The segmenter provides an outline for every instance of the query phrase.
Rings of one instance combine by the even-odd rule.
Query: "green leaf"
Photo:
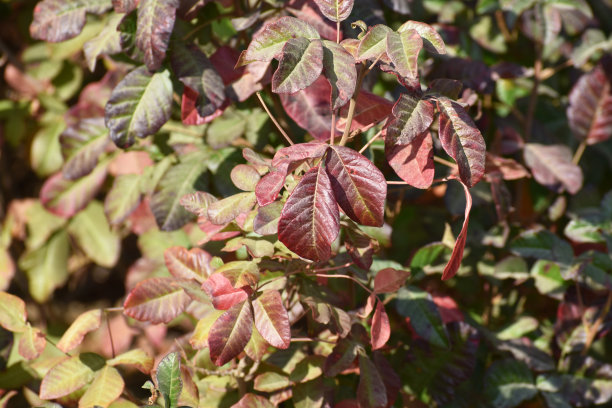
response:
[[[289,386],[290,384],[289,378],[285,375],[275,372],[271,371],[267,371],[257,376],[254,381],[254,389],[258,391],[267,392],[271,392],[275,391],[280,390]]]
[[[30,27],[30,33],[33,38],[53,42],[61,42],[77,36],[83,28],[86,22],[86,13],[101,14],[112,7],[111,0],[45,0],[38,3],[34,11],[34,19]]]
[[[99,201],[94,201],[89,204],[87,208],[72,218],[68,226],[68,232],[73,236],[80,248],[84,251],[87,256],[97,264],[104,267],[111,268],[116,264],[120,254],[121,243],[121,239],[117,232],[111,230],[104,213],[103,205]]]
[[[353,95],[356,87],[357,73],[355,66],[355,60],[352,55],[345,50],[341,45],[327,40],[322,40],[323,48],[323,74],[329,82],[332,88],[331,99],[331,109],[337,109],[345,105]]]
[[[357,52],[357,61],[361,61],[371,59],[376,59],[386,51],[386,39],[388,34],[393,32],[389,27],[381,24],[372,27],[360,42]]]
[[[542,259],[538,259],[531,269],[531,275],[535,280],[535,286],[541,294],[546,295],[559,300],[563,299],[567,288],[570,283],[564,280],[561,273],[561,269],[557,263]]]
[[[386,39],[386,48],[387,54],[393,63],[399,75],[405,78],[418,78],[418,67],[417,62],[419,53],[423,46],[423,41],[420,36],[414,29],[402,31],[401,33],[389,32]]]
[[[449,345],[448,335],[437,308],[430,294],[416,287],[410,285],[399,289],[396,304],[397,311],[402,316],[410,318],[410,323],[417,334],[438,347],[447,348]]]
[[[66,224],[66,220],[53,214],[45,209],[39,201],[37,201],[27,208],[25,213],[26,217],[26,222],[28,233],[26,244],[27,249],[31,251],[39,248],[46,243],[52,234]]]
[[[273,408],[274,406],[269,400],[265,398],[251,393],[247,393],[235,404],[231,408]]]
[[[299,362],[296,365],[292,371],[289,378],[293,383],[303,383],[308,382],[319,377],[323,374],[323,368],[325,361],[325,357],[317,355],[310,355],[305,357]]]
[[[423,38],[423,45],[428,51],[439,54],[446,54],[446,48],[443,39],[433,27],[428,24],[416,21],[409,20],[400,26],[400,28],[396,31],[401,32],[409,30],[414,30]]]
[[[500,408],[513,408],[518,406],[523,402],[529,400],[537,395],[538,391],[534,383],[534,380],[531,372],[525,364],[515,360],[501,360],[493,363],[489,368],[485,376],[485,395],[491,405]]]
[[[179,5],[179,0],[141,0],[138,5],[137,16],[136,46],[144,53],[144,60],[147,67],[151,71],[155,71],[159,69],[165,57],[169,42],[174,26],[176,14],[176,10]]]
[[[103,55],[110,55],[118,53],[122,51],[121,42],[121,35],[117,28],[120,22],[124,16],[121,14],[112,14],[110,18],[108,19],[104,28],[96,37],[86,42],[83,47],[84,54],[87,65],[91,72],[95,71],[97,58]]]
[[[102,118],[87,118],[81,120],[74,125],[65,130],[60,137],[60,142],[62,146],[62,153],[66,162],[62,169],[62,173],[65,178],[70,180],[74,180],[89,174],[96,166],[100,157],[104,152],[109,142],[108,137],[108,131],[105,126]]]
[[[23,300],[16,296],[0,290],[0,326],[9,331],[14,332],[18,332],[23,331],[26,327],[26,321],[27,317],[25,303]]]
[[[79,408],[85,408],[97,406],[102,407],[107,407],[114,401],[121,396],[124,388],[124,382],[120,373],[113,366],[106,366],[99,371],[91,384],[79,401]]]
[[[42,128],[35,134],[30,151],[30,161],[35,172],[40,176],[46,176],[55,172],[61,168],[63,162],[61,150],[60,136],[66,127],[65,122],[58,117],[53,122],[44,124]]]
[[[231,170],[230,176],[232,181],[236,187],[243,191],[254,191],[257,183],[261,177],[257,170],[252,166],[243,164],[239,164]]]
[[[311,40],[301,37],[297,37],[287,41],[283,48],[279,65],[272,78],[272,91],[278,93],[294,93],[307,87],[317,79],[322,71],[323,67],[323,49],[321,41],[317,39]]]
[[[219,201],[209,204],[207,214],[209,219],[213,224],[220,225],[226,224],[234,220],[239,214],[250,211],[256,203],[256,197],[254,192],[243,192],[231,196]]]
[[[124,148],[133,144],[136,137],[142,138],[157,132],[170,117],[172,105],[172,84],[168,70],[155,73],[151,73],[144,65],[132,71],[115,87],[105,108],[105,122],[110,131],[111,138],[117,146]]]
[[[522,337],[528,333],[538,328],[539,324],[538,320],[532,317],[526,316],[521,316],[515,321],[497,333],[497,337],[502,340],[516,339]]]
[[[164,398],[166,408],[176,408],[178,404],[178,400],[182,387],[182,382],[180,376],[180,358],[179,353],[175,352],[167,355],[161,360],[157,368],[157,376],[156,376],[159,389]]]
[[[523,232],[516,238],[512,242],[510,246],[511,250],[516,254],[525,257],[529,257],[548,260],[556,262],[562,265],[570,265],[573,259],[573,251],[569,243],[559,238],[554,234],[546,230],[529,230]]]
[[[141,196],[140,185],[142,181],[142,176],[137,174],[124,174],[116,177],[111,188],[107,194],[104,203],[104,211],[111,225],[116,225],[122,223],[139,205]]]
[[[55,365],[47,372],[42,380],[40,387],[40,399],[55,399],[69,394],[81,388],[88,383],[94,378],[94,371],[99,369],[104,366],[104,359],[97,354],[89,353],[84,353],[74,356],[65,358]]]
[[[357,397],[359,402],[359,406],[363,408],[379,408],[387,406],[387,398],[386,389],[381,376],[373,362],[366,356],[359,354],[359,370],[360,368],[359,382],[357,390]]]
[[[193,215],[186,211],[180,203],[181,198],[187,194],[194,193],[198,190],[204,190],[207,188],[206,157],[202,152],[194,152],[181,158],[181,161],[173,166],[165,173],[155,189],[151,199],[151,209],[154,215],[159,228],[166,231],[178,229],[192,219]]]
[[[148,353],[141,349],[132,349],[113,358],[107,361],[107,364],[111,366],[122,365],[126,365],[134,367],[145,374],[149,374],[153,368],[154,364],[153,358],[147,354]]]

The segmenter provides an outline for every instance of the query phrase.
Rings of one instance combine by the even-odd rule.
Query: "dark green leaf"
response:
[[[429,342],[439,347],[447,348],[449,346],[448,335],[439,313],[437,307],[433,301],[430,294],[418,288],[410,286],[399,289],[396,303],[396,307],[399,314],[410,319],[410,323],[417,334]]]
[[[178,400],[182,387],[182,382],[180,376],[180,357],[178,352],[167,354],[158,364],[156,377],[159,389],[164,398],[166,408],[175,408],[178,404]]]

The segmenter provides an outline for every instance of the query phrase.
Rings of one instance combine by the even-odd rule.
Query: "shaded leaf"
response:
[[[324,363],[325,359],[323,356],[315,355],[308,355],[298,362],[295,367],[292,371],[289,378],[292,382],[297,383],[304,383],[320,377],[323,373],[322,367]]]
[[[466,205],[464,215],[464,221],[460,232],[455,242],[451,256],[443,271],[442,280],[450,279],[455,275],[459,268],[462,260],[467,237],[467,233],[470,213],[472,205],[472,197],[468,188],[464,183],[460,181],[464,190],[466,201]]]
[[[532,171],[534,177],[537,182],[552,189],[558,189],[560,184],[572,194],[576,194],[582,188],[583,178],[582,169],[572,162],[572,154],[568,147],[564,145],[546,145],[531,143],[526,143],[524,149],[524,159],[526,164]]]
[[[430,187],[433,181],[435,173],[433,143],[431,135],[428,130],[416,137],[409,144],[403,144],[400,138],[396,143],[388,135],[385,140],[385,152],[386,158],[389,164],[400,178],[410,185],[417,188],[426,189]]]
[[[253,301],[253,305],[255,326],[264,339],[271,345],[281,349],[285,349],[289,347],[291,339],[290,325],[288,315],[279,292],[274,290],[265,291]]]
[[[202,288],[210,297],[215,308],[216,309],[225,310],[229,309],[238,303],[242,302],[247,299],[248,293],[240,287],[236,288],[232,285],[229,279],[220,273],[214,273],[202,284]]]
[[[223,365],[241,353],[251,337],[253,326],[253,312],[249,301],[244,301],[234,305],[223,314],[213,325],[210,331],[208,340],[211,360],[218,366]]]
[[[439,134],[440,140],[444,149],[457,163],[461,180],[470,188],[474,186],[481,179],[484,174],[485,164],[485,151],[486,147],[483,137],[471,118],[462,106],[455,102],[445,97],[441,97],[437,99],[438,108],[440,112]]]
[[[245,353],[254,361],[261,361],[268,351],[269,345],[257,330],[256,328],[252,328],[252,335],[244,349]]]
[[[172,105],[172,84],[168,70],[152,73],[145,67],[141,66],[130,72],[113,90],[105,108],[105,124],[109,128],[111,138],[117,146],[124,148],[133,144],[136,137],[142,138],[157,132],[170,117]]]
[[[327,261],[331,255],[331,245],[338,235],[339,229],[339,213],[329,176],[322,166],[317,166],[308,171],[302,178],[289,197],[282,211],[278,226],[278,239],[291,250],[303,258],[320,261]]]
[[[174,352],[166,355],[160,362],[157,367],[157,371],[156,376],[159,389],[164,398],[166,408],[177,407],[180,393],[183,386],[181,379],[180,368],[180,356],[178,352]]]
[[[112,5],[110,0],[45,0],[38,3],[34,10],[34,18],[30,28],[30,34],[33,38],[43,40],[50,42],[59,42],[67,40],[76,36],[80,33],[84,26],[86,21],[86,13],[101,14],[110,9]]]
[[[552,357],[542,350],[531,344],[527,344],[520,339],[501,342],[495,346],[500,350],[510,352],[515,359],[524,363],[531,369],[539,372],[548,371],[553,371],[555,368],[555,362]]]
[[[199,320],[194,330],[189,342],[193,348],[197,350],[202,349],[208,346],[208,340],[211,328],[214,323],[224,312],[216,310],[210,310],[204,317]]]
[[[403,93],[393,106],[392,111],[392,117],[386,128],[386,141],[391,145],[399,144],[402,146],[406,146],[429,129],[434,119],[433,115],[434,111],[433,106],[430,101],[423,99],[418,95],[411,93]]]
[[[239,214],[249,212],[256,203],[256,195],[252,192],[243,192],[209,204],[207,212],[208,219],[213,223],[219,225],[224,225],[234,220]]]
[[[23,300],[16,296],[0,290],[0,326],[9,331],[14,332],[20,332],[26,329],[26,321],[27,317],[25,303]]]
[[[104,120],[101,118],[86,118],[78,122],[74,125],[66,129],[60,136],[60,142],[62,146],[62,153],[65,159],[65,163],[62,169],[62,174],[66,179],[73,180],[77,179],[91,172],[96,167],[99,158],[106,148],[109,142],[108,137],[108,131],[104,125]]]
[[[354,223],[346,223],[344,230],[345,234],[345,246],[350,257],[356,265],[365,270],[369,270],[372,264],[373,258],[372,260],[373,254],[378,247],[378,242],[374,240],[366,234]]]
[[[164,256],[165,264],[173,277],[185,279],[194,279],[201,282],[213,273],[213,269],[210,263],[212,256],[207,252],[199,248],[193,248],[190,250],[177,246],[168,248],[164,252]]]
[[[335,199],[349,218],[363,225],[372,226],[382,226],[384,221],[384,207],[387,189],[384,176],[372,162],[354,150],[343,146],[331,146],[327,153],[325,160],[325,170],[329,176]]]
[[[354,0],[314,0],[321,12],[324,16],[332,21],[337,22],[342,21],[347,19],[351,13],[354,4]]]
[[[297,37],[287,41],[282,50],[279,65],[272,78],[272,91],[278,93],[294,93],[307,87],[318,78],[323,68],[323,49],[321,41],[317,39],[311,40],[301,37]]]
[[[101,324],[102,310],[100,309],[95,309],[80,314],[63,334],[61,338],[57,343],[57,348],[66,353],[71,351],[81,343],[86,334],[99,328]]]
[[[451,99],[458,99],[463,88],[462,82],[457,80],[451,79],[441,78],[437,78],[430,82],[429,87],[427,91],[428,94],[436,94],[445,96]]]
[[[137,18],[136,45],[144,54],[144,60],[147,67],[150,71],[154,71],[160,68],[165,57],[176,16],[176,10],[179,5],[179,0],[140,0],[138,5]]]
[[[410,276],[410,272],[403,270],[398,270],[391,268],[386,268],[377,272],[377,273],[374,279],[374,289],[376,293],[392,293],[396,291],[400,288],[404,286],[406,279]]]
[[[410,319],[410,324],[417,334],[429,342],[439,347],[447,348],[449,344],[448,335],[445,327],[442,321],[437,307],[433,301],[430,294],[415,287],[410,286],[399,289],[396,307],[399,314]]]
[[[288,387],[290,384],[289,378],[285,375],[281,374],[271,371],[267,371],[257,376],[254,381],[254,389],[258,391],[271,392],[279,390]]]
[[[391,32],[387,33],[386,42],[386,50],[387,54],[393,63],[400,76],[407,78],[418,78],[418,67],[417,63],[419,52],[423,46],[423,42],[419,34],[414,30],[406,30],[399,33]]]
[[[121,365],[125,365],[132,366],[136,368],[140,371],[146,374],[149,374],[153,368],[154,364],[153,358],[147,354],[144,350],[140,349],[132,349],[113,358],[107,361],[107,364],[112,366]]]
[[[81,388],[94,378],[94,370],[101,368],[104,364],[104,359],[96,354],[90,353],[84,353],[66,358],[56,364],[47,372],[42,380],[40,387],[40,398],[49,400],[58,398],[69,394]]]
[[[86,408],[96,406],[103,407],[107,407],[114,401],[120,397],[124,388],[124,381],[117,369],[111,366],[106,366],[99,371],[91,384],[83,395],[79,400],[79,407]]]
[[[489,401],[494,406],[504,408],[513,408],[518,406],[523,402],[532,398],[538,393],[533,377],[527,366],[520,362],[515,360],[501,360],[493,363],[487,371],[485,378],[485,394]]]
[[[350,99],[354,93],[357,79],[357,71],[355,67],[355,61],[352,55],[347,52],[341,45],[327,40],[323,40],[323,74],[331,86],[331,109],[337,109],[345,105]]]
[[[364,132],[377,123],[383,121],[391,112],[393,103],[388,100],[366,91],[362,90],[357,97],[355,108],[355,112],[351,126],[351,132],[358,131]],[[348,107],[344,106],[341,110],[341,118],[338,119],[337,130],[343,130],[346,124],[346,118],[348,111]]]
[[[174,284],[175,278],[159,277],[147,279],[137,284],[129,293],[124,303],[124,313],[133,318],[142,321],[149,321],[154,324],[161,323],[167,323],[183,312],[183,311],[192,300],[179,285]]]
[[[554,234],[546,230],[528,230],[523,232],[511,242],[510,248],[514,253],[524,257],[529,257],[539,259],[543,259],[557,262],[563,265],[569,265],[573,259],[573,251],[571,245]]]
[[[251,393],[246,393],[236,404],[232,405],[232,408],[273,408],[274,406],[269,400],[261,396],[256,395]]]
[[[386,389],[382,379],[374,363],[365,355],[359,355],[359,367],[360,371],[359,382],[357,390],[357,397],[359,402],[359,406],[363,408],[379,408],[387,406],[387,398]]]
[[[393,32],[390,28],[382,24],[378,24],[370,28],[366,35],[362,38],[357,51],[357,55],[356,60],[361,61],[371,59],[376,59],[386,52],[386,46],[387,48],[386,39],[388,34]]]
[[[359,344],[349,337],[338,339],[338,341],[331,352],[327,357],[325,361],[324,369],[323,370],[326,377],[335,377],[345,370],[351,367],[358,353],[359,348]]]
[[[409,20],[401,25],[397,31],[402,32],[410,30],[414,30],[422,37],[424,46],[428,51],[440,54],[446,54],[446,48],[443,39],[433,27],[428,24],[416,21]]]
[[[387,399],[387,406],[392,406],[395,401],[402,386],[402,381],[398,375],[380,351],[374,351],[372,354],[372,359],[382,379],[386,389]]]
[[[45,348],[46,344],[46,339],[45,334],[38,329],[33,327],[28,323],[25,330],[21,334],[19,341],[18,348],[19,354],[27,360],[30,360],[38,358]]]
[[[253,228],[255,232],[261,235],[273,235],[277,233],[278,229],[278,224],[283,206],[283,202],[273,202],[257,209],[257,214],[253,221]]]
[[[375,350],[384,347],[390,336],[391,330],[388,316],[381,301],[378,301],[375,310],[372,321],[371,332],[371,341],[372,349]]]
[[[121,223],[126,220],[133,211],[137,208],[140,203],[141,197],[141,192],[140,188],[142,177],[137,174],[123,174],[116,177],[111,188],[107,194],[104,203],[104,211],[111,225],[116,225]]]

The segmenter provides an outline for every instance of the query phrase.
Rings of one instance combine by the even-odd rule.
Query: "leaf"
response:
[[[216,272],[221,274],[227,278],[232,286],[232,287],[237,288],[248,286],[255,288],[259,280],[259,269],[256,262],[252,261],[232,261],[234,262],[229,262],[217,268]]]
[[[386,389],[382,379],[376,367],[370,359],[364,355],[359,355],[359,370],[360,368],[359,382],[357,390],[357,397],[359,402],[359,406],[363,408],[381,408],[387,406],[387,398]]]
[[[26,321],[27,317],[25,303],[23,300],[16,296],[0,290],[0,326],[9,331],[14,332],[20,332],[26,329]]]
[[[142,179],[141,175],[137,174],[123,174],[116,177],[111,188],[107,194],[104,203],[104,211],[111,225],[115,225],[120,224],[127,219],[138,206],[141,200],[141,192],[140,187]]]
[[[574,86],[569,96],[569,105],[567,109],[567,115],[571,129],[576,137],[580,140],[585,140],[589,144],[595,144],[609,139],[612,135],[612,89],[610,75],[605,73],[603,65],[599,65],[592,71],[582,76]]]
[[[430,133],[426,131],[412,140],[409,144],[402,144],[402,141],[395,142],[387,136],[385,139],[385,154],[389,164],[400,178],[410,185],[417,188],[426,189],[430,187],[433,181],[435,175],[433,141]]]
[[[350,99],[354,93],[357,79],[357,71],[355,67],[355,61],[352,55],[350,54],[340,45],[331,41],[323,40],[323,74],[331,86],[331,109],[337,109],[345,105]]]
[[[62,146],[62,153],[65,159],[65,163],[62,169],[62,174],[66,179],[73,180],[77,179],[88,174],[95,168],[98,163],[99,158],[104,152],[109,143],[108,136],[108,131],[104,125],[104,120],[101,118],[87,118],[81,120],[74,125],[66,129],[60,136],[60,142]]]
[[[86,62],[88,67],[91,72],[94,72],[96,66],[97,58],[103,55],[110,55],[119,53],[122,51],[121,42],[121,35],[117,28],[123,17],[121,14],[113,14],[107,21],[105,26],[97,36],[83,44],[83,50]]]
[[[277,391],[290,386],[290,382],[288,377],[284,375],[271,371],[267,371],[257,376],[254,381],[254,389],[258,391],[266,392],[270,392]]]
[[[95,309],[80,314],[69,327],[57,343],[56,347],[65,353],[72,351],[76,347],[81,344],[86,334],[99,328],[101,324],[102,309]]]
[[[459,170],[459,175],[463,183],[471,188],[481,179],[484,174],[485,164],[485,151],[486,147],[483,137],[471,118],[461,105],[445,97],[441,97],[437,99],[438,109],[440,112],[439,134],[440,140],[444,149],[457,163]]]
[[[223,314],[213,325],[210,331],[209,338],[210,357],[217,366],[222,366],[242,352],[248,342],[252,332],[253,326],[253,312],[249,301],[244,301],[234,305]]]
[[[430,294],[422,290],[412,286],[409,286],[399,289],[396,305],[396,308],[399,314],[410,319],[410,324],[417,334],[429,342],[439,347],[446,348],[449,346],[448,334],[439,314],[438,309],[432,299]]]
[[[40,386],[40,398],[47,400],[55,399],[69,394],[79,389],[91,381],[94,377],[94,370],[101,368],[104,364],[104,359],[98,355],[91,353],[81,353],[81,354],[63,359],[52,367],[45,375]]]
[[[185,45],[182,41],[174,41],[171,53],[171,62],[173,70],[178,78],[185,86],[183,98],[190,92],[194,92],[195,105],[198,115],[205,117],[214,115],[216,111],[222,107],[226,98],[225,91],[225,87],[221,77],[205,54],[194,44]]]
[[[40,199],[45,208],[52,213],[61,217],[68,218],[73,216],[85,208],[98,192],[106,177],[107,171],[107,163],[100,163],[92,172],[85,176],[74,181],[64,179],[60,172],[47,179],[40,192]]]
[[[330,183],[336,200],[344,212],[353,220],[363,225],[380,227],[384,222],[384,207],[387,189],[385,177],[376,166],[361,154],[349,148],[341,146],[330,146],[325,159],[325,170],[329,176]]]
[[[295,367],[292,371],[289,378],[291,382],[298,383],[304,383],[320,377],[323,373],[322,367],[324,363],[325,359],[323,356],[317,355],[306,355],[302,360],[297,363]]]
[[[311,40],[301,37],[297,37],[287,41],[282,50],[279,65],[272,78],[272,91],[278,93],[294,93],[307,87],[315,81],[321,73],[323,68],[323,49],[321,41],[317,39]]]
[[[243,191],[254,191],[257,183],[261,178],[259,173],[255,167],[248,165],[240,164],[233,168],[230,174],[230,178],[236,187]]]
[[[172,31],[175,23],[176,11],[179,5],[179,0],[140,0],[138,7],[137,17],[136,45],[144,54],[144,60],[147,67],[150,71],[155,71],[160,68],[165,57]]]
[[[406,279],[410,276],[410,272],[403,270],[398,270],[391,268],[386,268],[377,272],[377,273],[374,279],[374,291],[377,293],[391,293],[395,292],[404,286]]]
[[[214,323],[224,312],[216,310],[209,310],[204,316],[203,318],[199,319],[191,337],[189,341],[190,344],[194,349],[199,350],[208,347],[208,340],[211,328]]]
[[[354,223],[346,223],[344,230],[345,234],[345,246],[350,257],[357,266],[365,270],[369,270],[372,264],[373,253],[378,249],[378,242],[373,239],[366,234]]]
[[[77,36],[82,30],[86,21],[86,13],[101,14],[112,7],[110,0],[45,0],[38,3],[34,10],[34,19],[30,26],[30,34],[33,38],[50,42],[61,42]]]
[[[386,49],[386,39],[388,34],[393,32],[390,28],[382,24],[378,24],[370,28],[366,35],[362,38],[357,51],[357,61],[362,61],[370,59],[376,59],[385,53]]]
[[[503,408],[513,408],[518,406],[523,402],[528,400],[536,396],[538,391],[534,383],[532,374],[524,363],[514,360],[501,360],[493,363],[489,368],[485,376],[485,395],[492,406]]]
[[[283,206],[283,202],[275,202],[259,207],[257,210],[257,214],[253,221],[253,228],[255,232],[261,235],[272,235],[277,234],[278,228],[278,224]]]
[[[208,207],[207,215],[209,220],[213,223],[219,225],[224,225],[234,220],[239,214],[249,212],[256,203],[256,195],[252,192],[242,192],[212,203]]]
[[[582,188],[583,180],[583,176],[581,168],[572,162],[572,154],[568,147],[564,145],[546,145],[531,143],[526,143],[524,149],[524,159],[526,164],[532,171],[534,177],[537,182],[551,189],[557,189],[560,184],[571,194],[575,194]]]
[[[28,323],[25,330],[21,334],[19,341],[18,348],[19,354],[27,360],[32,360],[38,358],[45,348],[47,341],[44,333],[42,333],[39,329],[31,327],[29,323]]]
[[[304,258],[323,262],[329,259],[331,255],[331,245],[338,235],[339,229],[339,214],[330,179],[325,170],[322,166],[316,166],[306,173],[292,192],[284,206],[278,226],[278,239],[295,253]]]
[[[225,310],[229,309],[238,303],[242,302],[248,298],[248,294],[242,287],[235,288],[227,277],[220,273],[213,273],[202,285],[202,289],[211,297],[214,309]]]
[[[389,32],[386,38],[386,50],[387,54],[393,63],[400,76],[406,78],[418,78],[418,67],[417,62],[419,53],[423,46],[423,41],[418,33],[414,30],[406,30],[399,33]]]
[[[275,290],[269,290],[263,292],[260,296],[255,299],[253,303],[255,326],[264,339],[271,345],[281,349],[285,349],[289,347],[291,339],[290,324],[288,315],[279,292]]]
[[[311,26],[305,22],[293,17],[282,17],[276,21],[266,24],[253,38],[247,49],[241,57],[242,65],[254,61],[269,61],[278,56],[281,52],[286,42],[293,38],[320,39],[319,33]]]
[[[423,45],[428,51],[437,53],[438,54],[446,54],[446,48],[443,39],[433,27],[428,24],[416,21],[409,20],[400,26],[401,27],[397,30],[399,33],[410,30],[414,30],[423,38]]]
[[[372,354],[373,361],[382,379],[386,389],[388,407],[393,405],[402,386],[402,381],[398,375],[380,351],[374,351]]]
[[[172,106],[172,84],[168,70],[155,73],[151,73],[145,66],[141,66],[128,73],[125,77],[113,90],[105,108],[105,124],[109,128],[111,138],[118,147],[125,148],[133,144],[136,137],[142,138],[155,133],[169,120]]]
[[[218,201],[216,197],[209,193],[205,192],[197,191],[197,192],[184,195],[179,202],[186,210],[199,216],[200,217],[207,217],[207,210],[209,205],[213,202]]]
[[[153,358],[147,354],[144,350],[140,349],[132,349],[115,357],[109,360],[107,360],[107,364],[112,366],[121,365],[125,365],[132,366],[136,368],[145,374],[149,374],[153,368],[154,364]]]
[[[119,258],[121,245],[121,239],[117,232],[111,230],[104,213],[103,205],[97,201],[92,201],[85,209],[74,216],[68,225],[68,231],[85,254],[93,261],[97,264],[104,267],[111,268],[116,264]]]
[[[251,393],[246,393],[236,404],[232,405],[232,408],[273,408],[274,406],[269,400],[265,398]]]
[[[398,144],[406,146],[429,129],[434,119],[433,115],[434,111],[433,106],[429,101],[413,93],[406,93],[401,95],[392,108],[392,117],[386,128],[386,139],[391,145]]]
[[[247,344],[244,350],[246,354],[250,358],[255,361],[261,361],[268,351],[269,345],[257,330],[256,328],[252,328],[252,335]]]
[[[187,194],[193,193],[198,190],[203,190],[207,188],[208,184],[208,176],[206,172],[206,156],[199,152],[194,152],[183,157],[181,161],[169,169],[163,176],[157,185],[151,199],[150,207],[161,230],[167,231],[176,230],[184,225],[194,217],[186,211],[180,203],[181,198]]]
[[[159,389],[164,398],[166,408],[178,407],[178,400],[183,386],[180,375],[180,357],[178,352],[174,352],[166,355],[160,362],[157,367],[157,371],[156,376]]]
[[[47,176],[59,170],[63,163],[59,139],[66,126],[59,117],[52,123],[46,124],[35,134],[30,151],[30,159],[33,170],[40,176]]]
[[[350,15],[354,4],[354,0],[314,0],[321,12],[324,16],[332,21],[336,22],[340,22],[346,20]]]
[[[199,248],[193,248],[190,250],[177,246],[168,248],[164,252],[165,263],[172,276],[176,278],[189,279],[194,279],[201,282],[213,273],[213,269],[210,263],[212,256],[207,252]]]
[[[455,243],[450,259],[443,271],[442,280],[446,280],[450,279],[455,275],[459,268],[463,257],[463,254],[467,237],[467,233],[470,213],[472,205],[472,197],[468,188],[464,183],[460,181],[464,190],[466,201],[466,205],[464,215],[464,221],[460,232]]]
[[[565,265],[569,265],[573,260],[573,251],[570,244],[549,231],[545,230],[525,230],[511,242],[510,249],[516,254],[525,257],[529,257],[537,259],[543,259],[553,261]]]
[[[137,284],[129,293],[123,305],[125,314],[137,320],[144,321],[149,321],[154,324],[161,323],[167,323],[182,313],[189,303],[191,303],[191,299],[180,286],[174,284],[175,279],[166,277],[156,277],[144,280]]]
[[[79,400],[79,408],[86,408],[96,406],[103,407],[107,407],[114,401],[120,397],[124,388],[124,382],[120,373],[113,366],[106,366],[99,371],[91,384],[83,395]]]
[[[384,347],[390,336],[391,330],[388,316],[384,308],[383,304],[379,299],[373,316],[371,330],[371,341],[372,349],[375,350]]]
[[[355,108],[355,112],[351,126],[351,132],[358,131],[364,132],[377,123],[384,120],[391,112],[392,107],[392,103],[386,99],[369,92],[362,90],[357,97]],[[344,130],[346,123],[346,118],[348,111],[347,105],[341,109],[341,118],[339,118],[337,128],[339,130]]]
[[[331,353],[327,356],[323,369],[325,376],[333,378],[340,374],[343,371],[351,367],[358,353],[359,348],[359,344],[349,337],[345,337],[338,340]]]

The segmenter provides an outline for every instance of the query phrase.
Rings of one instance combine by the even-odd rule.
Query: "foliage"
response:
[[[1,99],[0,104],[0,215],[0,406],[161,407],[473,407],[611,407],[612,241],[612,102],[612,3],[607,0],[452,1],[348,0],[19,0],[0,2]]]

